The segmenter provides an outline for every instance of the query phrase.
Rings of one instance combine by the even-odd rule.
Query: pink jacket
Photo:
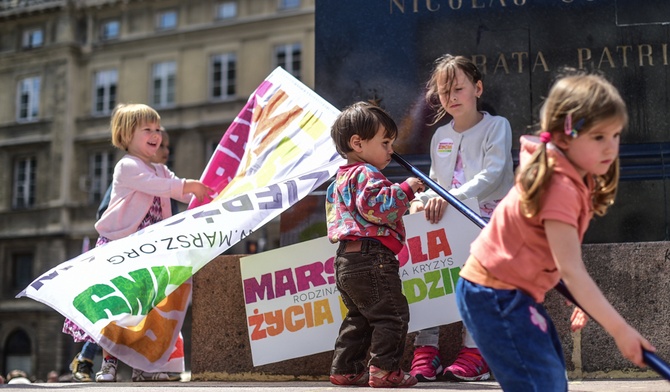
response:
[[[160,196],[163,219],[172,216],[170,202],[171,198],[184,202],[190,202],[191,194],[183,195],[184,180],[179,178],[164,165],[160,164],[153,164],[149,166],[140,159],[130,155],[125,155],[116,165],[114,169],[112,193],[109,206],[94,226],[100,235],[114,241],[136,232],[152,204],[154,196]]]

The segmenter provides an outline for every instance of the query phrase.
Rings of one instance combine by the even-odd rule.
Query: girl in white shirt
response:
[[[482,76],[476,65],[468,58],[446,54],[436,60],[435,67],[427,84],[426,100],[436,111],[433,126],[448,114],[453,120],[436,130],[431,140],[430,151],[431,160],[430,177],[460,200],[477,197],[482,216],[488,218],[497,204],[511,188],[514,182],[513,163],[511,154],[512,140],[511,128],[507,119],[478,110],[478,101],[483,92]],[[438,347],[439,327],[421,330],[417,335],[411,373],[420,381],[435,381],[442,373]],[[470,381],[485,380],[490,377],[490,372],[473,339],[466,329],[464,336],[464,345],[453,364],[444,369],[443,376],[454,381]],[[448,205],[447,201],[431,190],[417,194],[412,202],[410,213],[425,211],[426,219],[433,223],[440,221]]]

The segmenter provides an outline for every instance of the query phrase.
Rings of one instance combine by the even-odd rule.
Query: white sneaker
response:
[[[139,369],[133,369],[131,378],[133,382],[150,381],[181,381],[181,374],[174,372],[146,372]]]
[[[116,382],[116,378],[117,366],[118,362],[117,359],[104,359],[102,366],[100,371],[96,373],[96,382]]]

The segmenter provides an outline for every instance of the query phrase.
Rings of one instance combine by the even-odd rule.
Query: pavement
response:
[[[350,387],[340,387],[333,385],[326,381],[255,382],[203,381],[189,381],[187,382],[151,382],[133,383],[129,382],[107,383],[57,383],[11,384],[0,385],[0,391],[10,390],[25,391],[86,391],[105,392],[109,391],[138,392],[170,392],[177,391],[196,392],[200,391],[207,392],[313,392],[317,391],[340,392],[351,392],[360,388]],[[615,380],[593,380],[571,381],[569,385],[569,392],[621,392],[625,391],[664,392],[670,392],[670,382],[660,379],[619,379]],[[411,388],[412,390],[488,392],[495,391],[503,391],[496,381],[483,381],[481,382],[455,383],[447,382],[421,383]]]

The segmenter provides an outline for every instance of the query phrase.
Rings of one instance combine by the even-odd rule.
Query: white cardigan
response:
[[[453,195],[460,200],[476,197],[479,203],[502,199],[512,187],[514,182],[513,163],[511,154],[512,142],[511,126],[506,118],[498,116],[493,116],[486,112],[481,112],[484,116],[481,121],[471,128],[461,133],[455,131],[453,127],[453,121],[437,129],[432,137],[430,149],[431,163],[429,176]],[[451,185],[459,149],[461,150],[461,155],[466,182],[457,189],[451,189]],[[439,196],[433,190],[416,194],[415,200],[419,199],[425,204],[431,198]]]

